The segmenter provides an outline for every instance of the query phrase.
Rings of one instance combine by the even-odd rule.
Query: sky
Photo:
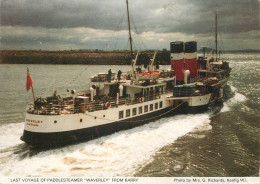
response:
[[[111,50],[126,50],[130,49],[129,42],[126,7],[126,0],[0,0],[0,49],[17,50],[65,50],[88,49]],[[128,0],[129,4],[130,14],[131,29],[133,40],[133,47],[135,50],[158,49],[169,49],[170,42],[175,41],[198,41],[198,47],[203,46],[214,48],[215,14],[217,8],[218,15],[218,30],[219,46],[221,50],[260,49],[259,12],[259,8],[260,0],[153,0]]]

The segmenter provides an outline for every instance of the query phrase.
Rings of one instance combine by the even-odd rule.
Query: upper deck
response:
[[[93,78],[90,83],[90,89],[85,91],[79,92],[72,92],[71,94],[67,94],[62,97],[56,94],[52,96],[45,99],[38,98],[33,106],[28,104],[27,113],[43,115],[52,115],[71,114],[91,112],[102,110],[108,110],[111,108],[116,108],[120,106],[127,105],[131,105],[145,102],[150,101],[161,98],[161,96],[165,94],[170,93],[175,79],[169,72],[162,72],[159,79],[155,81],[151,82],[144,81],[140,81],[136,83],[128,78],[128,73],[124,74],[120,80],[118,80],[114,77],[110,78],[106,75],[102,74],[101,77]]]

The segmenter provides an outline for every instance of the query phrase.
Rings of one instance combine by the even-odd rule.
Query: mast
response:
[[[128,24],[129,34],[130,45],[131,53],[132,55],[132,40],[131,33],[130,20],[129,13],[128,0],[126,0],[127,8]]]
[[[215,52],[216,56],[216,60],[217,58],[218,52],[217,43],[218,45],[217,36],[218,36],[217,33],[218,29],[217,31],[217,22],[218,24],[217,19],[217,10],[216,8],[215,22],[215,50],[216,54]]]

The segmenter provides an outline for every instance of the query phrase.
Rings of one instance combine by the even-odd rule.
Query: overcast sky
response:
[[[54,50],[87,49],[103,49],[107,50],[122,49],[129,49],[128,30],[127,23],[126,4],[125,0],[0,0],[1,24],[0,43],[1,49],[31,49]],[[218,9],[219,31],[219,42],[220,48],[225,50],[242,49],[260,49],[259,40],[260,36],[259,27],[259,0],[149,0],[129,0],[130,15],[132,32],[134,44],[134,49],[169,49],[169,43],[173,41],[197,41],[199,46],[203,46],[214,47],[214,35],[215,13],[217,7]]]

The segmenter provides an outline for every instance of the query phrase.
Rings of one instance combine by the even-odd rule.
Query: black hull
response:
[[[203,106],[199,106],[187,107],[187,109],[188,113],[193,114],[201,113],[207,111],[209,107],[209,105],[201,105]]]

